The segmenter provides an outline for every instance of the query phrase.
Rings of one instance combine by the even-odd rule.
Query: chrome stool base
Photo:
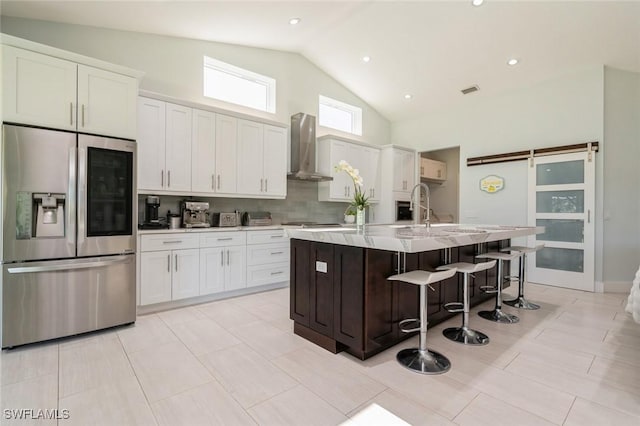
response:
[[[509,314],[504,312],[499,309],[495,309],[491,311],[481,311],[477,314],[484,319],[500,323],[515,323],[519,322],[519,318],[517,316]]]
[[[451,328],[448,328],[443,331],[443,335],[447,338],[455,342],[468,345],[484,345],[488,344],[490,340],[487,335],[479,331],[474,330],[464,327],[455,327]]]
[[[503,301],[503,303],[513,307],[528,310],[536,310],[540,309],[540,306],[534,303],[528,301],[522,296],[520,296],[516,298],[517,299],[507,301]]]
[[[397,355],[397,361],[406,368],[419,373],[432,375],[446,373],[451,367],[451,363],[447,358],[438,352],[429,350],[423,351],[417,348],[408,348],[400,351]]]

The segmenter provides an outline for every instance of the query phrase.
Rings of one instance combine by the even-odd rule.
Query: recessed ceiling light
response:
[[[517,64],[518,64],[519,60],[515,58],[512,58],[508,60],[507,64],[511,66],[513,66]]]
[[[291,18],[289,21],[290,25],[296,25],[302,20],[299,18]]]
[[[411,99],[412,99],[413,96],[410,94],[406,94],[405,93],[404,98],[408,100]]]
[[[363,56],[362,59],[363,61],[368,63],[369,61],[370,63],[371,57],[369,56]]]
[[[481,6],[483,4],[484,0],[472,0],[472,5],[478,7],[476,6]]]

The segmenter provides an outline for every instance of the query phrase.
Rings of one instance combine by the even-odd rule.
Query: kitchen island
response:
[[[402,319],[418,318],[418,286],[386,279],[392,275],[418,269],[433,270],[442,264],[458,262],[474,262],[476,255],[505,248],[510,245],[510,239],[542,232],[543,228],[488,225],[446,225],[427,228],[423,225],[369,225],[361,229],[350,227],[295,229],[287,229],[291,242],[290,275],[290,317],[294,322],[294,333],[299,335],[335,353],[345,351],[361,359],[365,359],[390,347],[412,335],[400,331],[398,324]],[[432,326],[454,315],[442,308],[444,303],[462,300],[461,279],[458,275],[434,285],[429,293],[428,310],[429,325]],[[497,267],[476,274],[470,285],[471,304],[475,305],[493,297],[479,291],[480,286],[495,284]],[[510,270],[507,262],[505,271]]]

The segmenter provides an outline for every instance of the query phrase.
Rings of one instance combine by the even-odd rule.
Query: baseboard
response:
[[[602,291],[606,293],[629,293],[631,289],[632,285],[632,281],[609,281],[604,283],[596,282],[596,291],[600,290],[599,289],[599,285],[602,284]]]

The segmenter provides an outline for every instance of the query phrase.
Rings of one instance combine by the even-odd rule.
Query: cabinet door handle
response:
[[[268,192],[268,179],[265,178],[265,188],[264,192]]]
[[[161,170],[161,187],[164,187],[164,170]]]
[[[170,273],[170,255],[171,254],[167,255],[167,272]]]
[[[277,252],[272,252],[269,254],[274,255],[279,255],[285,253],[281,251]]]
[[[218,238],[217,241],[229,241],[233,239],[232,237],[227,237],[229,238]]]
[[[283,235],[273,235],[271,236],[269,237],[271,238],[283,238]]]
[[[219,191],[220,187],[220,176],[218,173],[217,178],[217,188]]]
[[[260,192],[263,192],[263,179],[260,179]]]
[[[213,173],[211,176],[211,189],[214,190],[215,188],[215,178]]]
[[[278,271],[274,272],[271,272],[271,275],[278,275],[283,273],[283,271]]]
[[[82,104],[82,109],[81,107],[82,113],[81,111],[82,121],[82,127],[85,127],[85,106],[86,105]]]
[[[227,265],[231,264],[230,263],[230,252],[231,251],[227,250]]]
[[[420,168],[420,172],[421,176],[424,175],[424,168],[422,165]]]
[[[171,244],[182,243],[182,240],[172,240],[168,241],[163,241],[163,244]]]
[[[167,175],[167,187],[170,188],[170,170],[168,170]]]
[[[175,270],[177,273],[178,269],[178,256],[176,253],[175,258]]]
[[[224,266],[224,251],[221,250],[220,254],[221,260],[221,267]]]
[[[73,102],[70,102],[70,125],[73,125]]]

